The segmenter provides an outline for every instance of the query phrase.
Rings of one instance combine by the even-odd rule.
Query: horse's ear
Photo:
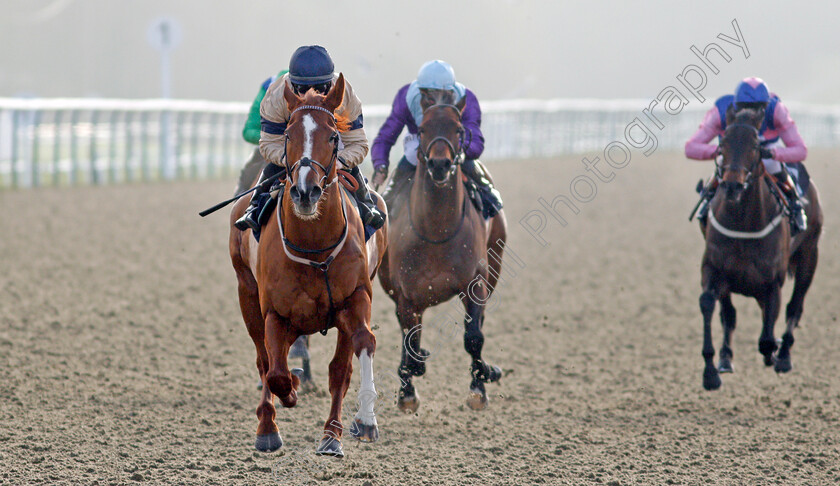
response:
[[[463,114],[464,108],[465,110],[466,100],[466,95],[462,97],[461,98],[455,105],[458,109],[461,114]]]
[[[290,113],[301,104],[301,100],[294,92],[289,85],[289,83],[284,83],[284,90],[283,95],[288,107]]]
[[[420,90],[421,97],[420,102],[421,110],[424,112],[430,107],[434,105],[437,101],[436,97],[429,92],[424,89]]]
[[[345,80],[342,72],[340,73],[333,87],[327,94],[324,101],[326,105],[331,111],[335,111],[342,104],[345,92]]]
[[[735,105],[731,104],[727,107],[725,114],[726,125],[730,125],[734,122],[735,116],[735,111],[734,106]]]

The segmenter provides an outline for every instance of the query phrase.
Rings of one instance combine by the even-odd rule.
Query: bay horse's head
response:
[[[423,110],[423,119],[419,128],[420,140],[418,151],[418,159],[423,163],[433,182],[437,185],[445,185],[458,166],[463,160],[464,156],[465,131],[461,123],[461,116],[466,101],[463,97],[459,102],[455,103],[455,93],[448,90],[431,90],[421,89],[421,106]]]
[[[349,125],[346,120],[335,117],[335,111],[343,102],[345,87],[344,77],[341,73],[332,88],[325,96],[311,89],[299,97],[286,83],[284,96],[291,114],[285,133],[286,137],[286,163],[289,191],[289,195],[294,205],[295,214],[302,219],[317,219],[320,214],[319,203],[325,190],[336,178],[336,162],[340,138],[339,132],[347,129]]]
[[[763,175],[764,166],[761,160],[759,130],[764,116],[763,111],[744,107],[736,112],[730,107],[726,114],[727,127],[721,139],[719,149],[722,155],[722,160],[720,168],[722,172],[722,180],[721,185],[727,199],[731,202],[738,202],[745,191]]]

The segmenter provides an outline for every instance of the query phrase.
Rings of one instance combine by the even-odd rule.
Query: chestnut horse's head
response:
[[[340,74],[334,86],[325,96],[314,90],[309,90],[300,97],[286,84],[284,91],[284,96],[291,114],[285,133],[286,137],[286,163],[289,191],[296,215],[303,219],[317,219],[320,214],[319,203],[325,190],[336,178],[336,162],[340,138],[339,131],[346,130],[348,126],[346,120],[336,118],[335,111],[343,102],[345,87],[344,76]]]
[[[727,127],[721,139],[720,150],[723,159],[720,168],[722,172],[722,180],[721,184],[727,199],[732,202],[738,202],[743,194],[755,180],[763,174],[764,167],[761,161],[759,131],[764,115],[763,111],[746,108],[736,112],[730,107],[726,115]]]
[[[464,155],[465,131],[461,123],[461,115],[466,101],[464,97],[456,104],[454,100],[455,94],[448,90],[429,90],[421,89],[421,106],[423,110],[423,119],[419,128],[420,138],[420,145],[418,149],[418,159],[423,163],[433,182],[437,185],[442,185],[446,184],[458,165],[463,161]]]

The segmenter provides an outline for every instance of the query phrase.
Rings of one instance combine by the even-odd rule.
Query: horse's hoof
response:
[[[486,408],[488,403],[488,399],[486,393],[476,390],[471,390],[468,396],[467,401],[467,405],[473,410],[482,410]]]
[[[703,378],[703,386],[707,391],[716,390],[720,388],[722,384],[719,374],[718,370],[714,368],[710,368],[712,369],[704,371]]]
[[[764,355],[764,365],[768,367],[774,365],[776,360],[775,361],[775,357],[771,354],[769,355]]]
[[[261,452],[273,452],[281,448],[283,443],[279,432],[275,432],[269,434],[257,435],[255,445],[256,449]]]
[[[722,358],[719,363],[718,368],[719,373],[733,373],[734,369],[730,360],[728,359],[724,359]]]
[[[406,413],[414,413],[418,410],[419,406],[419,399],[416,394],[411,396],[403,396],[398,399],[398,408],[402,411]]]
[[[377,441],[379,437],[379,431],[376,423],[369,425],[362,423],[362,421],[358,419],[354,419],[350,426],[350,434],[361,442],[371,443]]]
[[[316,451],[316,455],[329,456],[343,458],[344,454],[340,440],[331,436],[327,436],[322,439]]]
[[[791,360],[788,356],[787,358],[776,358],[774,370],[778,373],[786,373],[792,370],[792,364]]]

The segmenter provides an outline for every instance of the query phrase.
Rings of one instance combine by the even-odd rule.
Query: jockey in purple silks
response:
[[[715,137],[722,136],[726,127],[726,112],[730,107],[736,111],[745,108],[764,110],[765,116],[760,130],[761,156],[766,170],[776,178],[789,201],[789,206],[792,234],[797,234],[807,229],[807,220],[798,191],[793,182],[788,170],[795,170],[807,156],[807,149],[787,108],[775,93],[771,93],[762,79],[754,77],[741,80],[734,95],[725,95],[719,98],[705,116],[698,130],[685,144],[685,153],[687,158],[698,160],[711,160],[718,156],[718,146],[710,143]],[[709,203],[718,185],[718,178],[716,174],[707,185],[698,218],[704,222],[709,208]]]
[[[394,99],[391,112],[373,142],[371,153],[374,174],[371,182],[374,188],[378,188],[387,179],[390,152],[405,127],[409,130],[404,139],[404,154],[383,196],[387,201],[406,180],[414,174],[418,162],[417,153],[420,138],[418,128],[422,121],[423,114],[420,104],[422,92],[428,90],[447,90],[454,93],[456,103],[465,98],[465,106],[461,115],[461,120],[465,133],[464,161],[461,165],[462,170],[476,185],[482,196],[485,219],[494,216],[502,207],[501,196],[486,176],[481,163],[477,160],[484,150],[484,138],[481,132],[481,108],[474,93],[456,81],[453,68],[445,62],[438,60],[426,62],[420,69],[416,80],[400,88]]]

